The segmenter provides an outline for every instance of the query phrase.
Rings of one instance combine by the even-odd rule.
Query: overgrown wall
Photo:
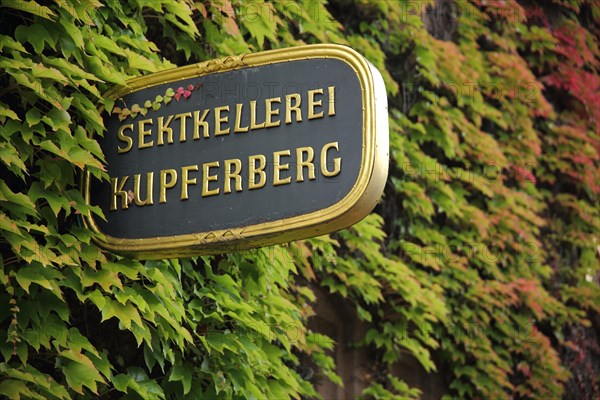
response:
[[[599,302],[599,37],[600,6],[595,1],[440,1],[434,2],[358,1],[181,1],[0,1],[0,354],[0,393],[11,398],[304,398],[316,396],[315,384],[327,378],[342,384],[328,351],[336,344],[307,328],[315,297],[311,286],[343,298],[369,328],[354,345],[370,351],[365,398],[427,398],[395,373],[394,364],[407,357],[416,358],[425,371],[443,370],[449,398],[597,398],[600,394],[597,338]],[[83,169],[106,179],[103,156],[95,139],[105,133],[98,105],[111,110],[114,104],[101,94],[129,78],[176,66],[234,54],[320,42],[349,44],[375,64],[384,76],[389,100],[391,165],[385,195],[374,213],[350,229],[322,237],[273,247],[211,257],[141,262],[103,252],[91,242],[91,232],[80,224],[80,216],[101,213],[85,204],[77,186]]]

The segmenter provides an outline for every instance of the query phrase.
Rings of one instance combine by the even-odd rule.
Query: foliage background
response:
[[[341,384],[327,351],[334,342],[306,328],[313,309],[315,284],[350,303],[370,328],[359,345],[372,353],[370,386],[362,393],[365,398],[418,398],[422,393],[392,373],[394,362],[410,354],[428,371],[444,370],[449,398],[596,398],[600,395],[597,334],[599,323],[599,49],[600,5],[584,0],[469,2],[314,1],[185,1],[0,1],[0,231],[0,393],[10,398],[295,398],[316,396],[314,383],[323,376]],[[320,42],[346,43],[359,51],[380,69],[386,82],[390,107],[391,170],[384,198],[373,214],[352,228],[330,235],[275,247],[213,257],[141,262],[103,253],[90,240],[92,234],[79,223],[79,216],[100,211],[86,206],[76,186],[83,167],[104,178],[103,156],[94,138],[105,133],[97,105],[114,106],[100,94],[129,78],[176,66],[229,55]],[[311,367],[320,373],[308,380]]]

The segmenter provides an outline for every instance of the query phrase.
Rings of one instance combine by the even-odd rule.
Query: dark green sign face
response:
[[[87,177],[84,189],[88,202],[101,208],[106,218],[85,221],[94,229],[105,235],[98,243],[107,249],[143,258],[153,258],[216,253],[287,241],[327,233],[355,223],[370,211],[381,194],[387,171],[387,115],[384,89],[378,72],[359,55],[347,47],[318,45],[254,54],[175,69],[130,82],[130,88],[117,90],[115,109],[105,117],[106,133],[100,144],[107,160],[110,182],[100,182]]]

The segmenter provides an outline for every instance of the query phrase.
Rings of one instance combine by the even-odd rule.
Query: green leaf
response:
[[[24,25],[19,25],[15,31],[15,37],[21,42],[28,42],[32,45],[34,49],[37,54],[42,54],[47,42],[53,49],[56,46],[52,43],[50,34],[43,25],[37,23],[31,25],[27,27]]]
[[[87,357],[80,355],[86,358],[86,362],[79,362],[84,360],[79,359],[79,361],[66,361],[62,369],[64,375],[70,388],[79,394],[83,394],[83,388],[84,386],[90,389],[93,393],[97,394],[97,383],[104,383],[104,380],[98,371]]]
[[[36,201],[40,199],[47,201],[55,216],[58,216],[58,214],[62,208],[68,211],[68,199],[55,192],[44,190],[40,182],[34,182],[31,186],[28,193],[29,198],[33,201]]]
[[[35,283],[51,291],[56,295],[60,295],[61,291],[56,281],[63,275],[58,271],[50,267],[43,267],[41,263],[49,264],[51,262],[46,249],[42,247],[41,249],[36,243],[35,247],[36,253],[31,257],[26,258],[34,259],[38,262],[33,262],[27,266],[19,269],[18,273],[16,273],[16,279],[19,284],[25,291],[29,293],[29,288],[32,283]]]
[[[111,286],[115,286],[122,290],[123,290],[123,285],[116,272],[104,269],[98,271],[94,271],[89,268],[85,268],[83,273],[81,282],[84,288],[89,287],[97,283],[100,285],[105,292],[110,292]]]
[[[0,229],[14,233],[22,237],[24,237],[21,231],[18,227],[16,223],[7,216],[3,214],[0,214]]]
[[[5,47],[25,53],[27,53],[27,51],[20,42],[14,40],[12,37],[4,35],[0,35],[0,53]],[[20,0],[15,0],[18,1]]]
[[[133,68],[152,72],[156,72],[158,69],[156,63],[145,57],[135,52],[125,48],[124,53],[128,61],[130,69]]]
[[[80,363],[92,369],[95,369],[93,362],[86,356],[79,351],[75,351],[71,349],[68,350],[60,351],[59,356],[71,360],[77,363]],[[77,349],[80,350],[82,349]]]
[[[128,368],[128,375],[120,374],[113,377],[112,382],[117,390],[128,394],[130,388],[142,398],[149,400],[156,400],[165,399],[164,393],[161,387],[153,380],[148,379],[146,374],[139,368]]]
[[[29,127],[34,127],[32,126],[36,125],[41,122],[41,118],[42,118],[41,114],[38,109],[34,107],[29,110],[26,114],[26,120]]]
[[[169,2],[165,4],[165,6],[168,12],[165,15],[165,19],[169,21],[191,37],[197,37],[199,34],[196,24],[191,17],[192,11],[187,3],[179,2]]]
[[[91,39],[98,48],[102,48],[111,52],[117,55],[123,55],[124,50],[114,41],[110,38],[106,36],[102,35],[94,34]]]
[[[143,327],[142,321],[138,311],[129,301],[124,305],[118,302],[114,301],[107,301],[102,310],[102,321],[107,320],[115,316],[126,329],[130,329],[132,321],[136,323],[139,327]]]
[[[192,370],[188,367],[185,366],[179,362],[174,365],[172,369],[169,377],[169,381],[181,381],[183,386],[184,391],[184,395],[188,394],[191,390],[192,374]]]
[[[19,121],[21,120],[16,113],[12,110],[5,104],[1,102],[0,103],[0,116],[11,118],[11,119]]]
[[[56,15],[49,7],[43,6],[36,2],[32,0],[3,0],[1,7],[9,7],[21,11],[30,13],[52,21]]]
[[[33,76],[36,78],[45,78],[53,80],[58,82],[64,85],[68,84],[69,81],[65,75],[64,75],[58,70],[54,68],[46,66],[42,64],[33,64],[31,71]]]
[[[10,399],[16,400],[20,400],[22,395],[25,398],[33,398],[34,396],[33,392],[27,387],[26,383],[19,380],[11,379],[5,379],[0,382],[0,393],[7,396]]]
[[[23,179],[25,178],[24,173],[27,173],[27,167],[18,152],[18,150],[7,142],[2,142],[0,145],[0,160],[14,173]]]
[[[34,204],[29,197],[21,193],[16,193],[12,192],[4,182],[0,180],[0,201],[7,201],[14,204],[18,205],[19,209],[25,213],[29,215],[36,216],[37,212]]]

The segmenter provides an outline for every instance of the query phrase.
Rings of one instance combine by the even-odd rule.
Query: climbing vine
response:
[[[307,327],[315,311],[315,287],[349,304],[368,329],[353,346],[368,350],[363,398],[418,398],[428,391],[395,372],[397,363],[411,357],[429,374],[443,374],[445,398],[598,398],[599,236],[599,48],[600,7],[594,1],[503,2],[273,1],[192,0],[55,2],[0,0],[0,373],[0,394],[12,398],[317,398],[316,386],[327,379],[341,386],[332,355],[334,340]],[[383,73],[390,106],[390,173],[383,199],[371,215],[351,228],[329,235],[283,245],[216,256],[142,262],[104,252],[94,245],[91,231],[79,222],[85,214],[103,218],[100,209],[86,204],[77,186],[84,169],[99,179],[108,179],[103,155],[95,139],[106,134],[100,109],[117,115],[123,121],[179,101],[187,101],[203,89],[200,85],[173,87],[144,103],[129,104],[103,96],[111,88],[125,85],[128,79],[181,65],[269,49],[323,42],[346,44],[358,50]]]

